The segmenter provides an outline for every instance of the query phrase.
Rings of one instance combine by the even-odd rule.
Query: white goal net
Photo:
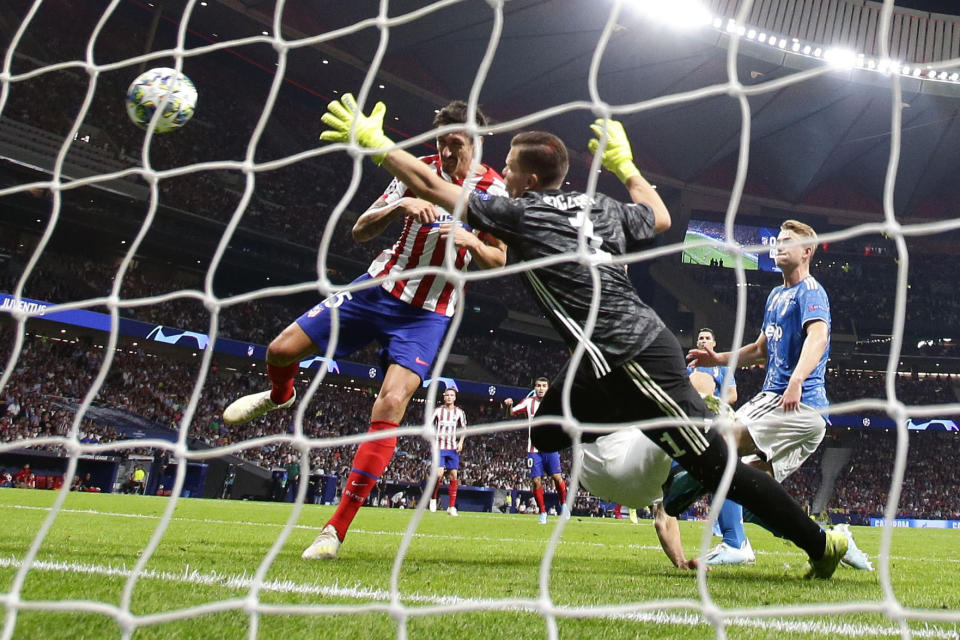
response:
[[[22,395],[58,379],[57,397],[38,411],[37,424],[59,415],[57,428],[13,432],[0,443],[0,455],[30,447],[60,452],[67,461],[59,489],[32,531],[29,544],[0,559],[11,579],[2,586],[3,640],[37,631],[53,638],[69,612],[111,618],[123,639],[163,633],[166,624],[235,612],[248,638],[269,637],[264,618],[300,621],[278,628],[289,637],[306,637],[312,620],[375,614],[387,616],[396,638],[443,636],[437,625],[411,629],[412,621],[439,617],[453,630],[458,615],[530,615],[518,637],[617,637],[619,622],[643,623],[628,633],[681,634],[810,634],[957,638],[960,610],[954,592],[939,607],[916,605],[895,588],[899,567],[892,549],[909,453],[908,422],[960,414],[956,400],[915,405],[898,397],[912,255],[907,242],[958,232],[960,217],[904,218],[898,195],[904,110],[926,90],[945,102],[960,98],[956,54],[947,43],[960,22],[931,27],[925,59],[903,57],[921,50],[908,31],[927,34],[922,12],[898,12],[895,3],[757,0],[697,2],[647,0],[311,2],[123,0],[95,3],[38,0],[12,3],[0,13],[5,52],[0,80],[0,153],[6,168],[0,198],[11,204],[0,224],[12,234],[0,246],[13,276],[4,285],[1,396],[21,409]],[[818,236],[823,244],[879,238],[896,258],[896,279],[885,282],[890,332],[871,367],[884,372],[881,393],[833,405],[830,413],[878,415],[894,420],[897,434],[876,560],[879,593],[856,587],[834,591],[804,582],[742,607],[726,590],[718,601],[714,584],[737,576],[699,570],[695,597],[667,598],[650,582],[634,597],[556,598],[559,548],[592,542],[576,533],[577,521],[560,519],[539,548],[512,539],[537,585],[537,594],[472,597],[470,588],[429,596],[404,590],[406,577],[417,572],[416,538],[435,537],[423,499],[404,527],[396,555],[371,568],[373,588],[344,570],[328,582],[319,563],[313,583],[284,580],[277,564],[302,562],[290,538],[321,526],[306,503],[313,490],[305,480],[284,489],[294,504],[272,521],[271,538],[241,576],[186,562],[182,571],[159,571],[151,562],[172,531],[192,526],[181,510],[191,488],[190,465],[234,455],[275,469],[296,463],[300,479],[348,460],[353,447],[368,440],[369,381],[330,383],[338,323],[335,308],[333,341],[315,373],[298,377],[300,399],[289,415],[234,434],[214,426],[228,394],[265,385],[262,364],[238,368],[222,363],[213,346],[223,333],[259,349],[295,317],[302,299],[324,299],[360,273],[371,256],[350,245],[349,226],[389,180],[360,147],[332,147],[317,141],[326,102],[352,92],[365,113],[380,99],[388,104],[387,133],[406,150],[433,143],[432,112],[454,98],[482,106],[495,121],[467,129],[484,143],[482,161],[499,169],[512,133],[529,129],[555,130],[572,150],[570,188],[627,198],[586,149],[588,124],[601,117],[623,120],[642,172],[669,192],[684,225],[699,202],[722,202],[724,237],[685,245],[682,233],[622,261],[647,273],[693,246],[729,257],[767,252],[767,244],[744,247],[735,230],[743,211],[782,213],[795,194],[749,194],[757,116],[783,91],[817,100],[841,86],[881,96],[887,121],[879,209]],[[125,554],[96,566],[50,550],[50,536],[71,512],[69,487],[82,480],[81,461],[120,451],[170,463],[169,501],[150,505],[151,535],[120,544]],[[136,129],[123,112],[123,91],[141,70],[169,66],[190,75],[199,94],[195,119],[169,135]],[[440,349],[431,383],[396,434],[409,442],[404,451],[439,462],[428,416],[443,390],[439,381],[462,328],[472,327],[469,292]],[[128,411],[177,425],[176,438],[95,437],[91,416],[122,389]],[[502,302],[528,263],[493,271],[456,269],[450,250],[443,264],[420,269]],[[101,344],[54,343],[30,328],[46,315],[76,312],[100,313]],[[734,259],[727,319],[732,351],[753,339],[747,265]],[[62,597],[54,587],[30,588],[36,574],[122,577],[122,591],[110,597]],[[471,422],[468,437],[525,437],[527,425],[504,419],[494,385],[521,386],[528,378],[492,380],[483,420]],[[98,226],[117,242],[108,271],[92,254],[52,265],[77,228],[96,235]],[[199,604],[142,610],[137,594],[163,579],[197,591]],[[126,317],[157,325],[171,350],[145,354],[123,329]],[[164,280],[159,245],[200,274],[194,281]],[[762,152],[766,170],[787,172],[801,158],[786,146],[781,157]],[[826,142],[835,123],[819,124],[814,108],[805,114],[811,143]],[[349,416],[350,431],[326,427],[329,416],[359,399],[362,411]],[[212,500],[204,522],[239,546]],[[555,342],[529,348],[530,358],[550,366],[561,348]],[[287,277],[278,284],[247,264],[272,261]],[[817,166],[825,172],[859,162],[841,151]],[[121,514],[105,514],[101,545],[118,533]],[[707,514],[711,526],[729,485],[731,467]],[[497,336],[480,336],[471,343],[492,359]],[[570,468],[568,507],[577,502],[579,467]],[[620,572],[633,573],[630,543],[619,550]],[[768,576],[741,589],[777,590],[776,577]],[[871,623],[831,621],[832,615],[874,615]],[[581,253],[556,258],[593,265],[585,241]],[[564,421],[574,435],[586,428],[566,408]],[[796,218],[818,210],[826,220],[830,207],[804,203]],[[247,287],[221,286],[224,271],[247,281]],[[164,361],[184,336],[197,346]],[[58,622],[48,626],[22,620],[38,611]],[[697,538],[701,554],[710,546],[710,526]],[[502,620],[490,617],[488,636],[499,636]],[[761,136],[774,135],[779,123],[764,120]],[[563,567],[565,581],[590,567]],[[437,477],[431,472],[422,494],[432,493]],[[106,203],[127,213],[111,220]],[[672,581],[668,563],[655,580]],[[383,534],[352,532],[345,550],[361,536]],[[51,370],[51,362],[66,358],[73,364]],[[531,372],[554,378],[560,368]],[[163,326],[184,329],[172,339]],[[47,217],[32,219],[39,202]]]

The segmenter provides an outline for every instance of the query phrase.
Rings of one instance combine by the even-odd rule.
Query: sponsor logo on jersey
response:
[[[778,325],[771,323],[764,329],[764,333],[766,337],[769,341],[778,341],[782,339],[783,335],[783,329]]]

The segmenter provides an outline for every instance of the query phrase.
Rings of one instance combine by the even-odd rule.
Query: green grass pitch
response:
[[[541,527],[534,516],[465,513],[454,519],[441,512],[424,514],[401,568],[398,585],[401,608],[390,609],[390,571],[413,511],[362,508],[336,561],[304,562],[298,556],[332,512],[332,507],[306,506],[299,521],[269,570],[258,598],[264,609],[257,622],[257,638],[393,638],[404,615],[407,638],[547,638],[547,621],[538,611],[540,565],[558,518]],[[131,638],[248,638],[251,616],[244,606],[251,580],[293,509],[289,504],[181,499],[171,523],[133,592],[131,608],[134,617],[183,612],[188,618],[173,621],[150,616]],[[561,610],[556,627],[560,638],[716,638],[716,629],[700,616],[696,574],[674,570],[659,550],[651,521],[575,519],[568,521],[555,553],[549,579],[549,598]],[[758,608],[726,618],[728,638],[901,637],[898,625],[877,611],[884,597],[879,574],[842,569],[828,582],[802,581],[804,558],[794,547],[748,524],[758,560],[755,566],[716,568],[706,578],[710,597],[720,610]],[[158,524],[168,498],[71,493],[38,552],[37,566],[28,573],[19,598],[26,603],[73,601],[118,607],[127,576]],[[902,606],[942,619],[909,622],[922,638],[960,638],[960,530],[895,530],[890,560],[893,594]],[[4,534],[0,540],[0,579],[5,599],[20,563],[55,498],[53,491],[0,490]],[[107,612],[19,611],[14,639],[120,638],[123,630]],[[880,529],[854,528],[859,544],[879,564]],[[775,607],[854,603],[840,612],[773,612]],[[688,555],[695,554],[703,524],[682,523]],[[219,610],[196,610],[223,601]],[[496,611],[489,600],[502,600]]]
[[[682,262],[693,264],[709,265],[711,260],[722,261],[726,267],[734,268],[733,256],[717,247],[711,246],[702,246],[694,248],[684,248],[682,255]],[[759,270],[758,259],[755,255],[744,253],[739,256],[745,270]],[[696,233],[687,232],[684,242],[688,244],[705,240],[706,236]]]

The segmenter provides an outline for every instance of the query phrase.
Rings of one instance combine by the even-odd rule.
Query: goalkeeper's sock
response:
[[[341,500],[334,515],[327,523],[336,529],[338,538],[342,541],[358,510],[363,504],[389,463],[396,447],[397,438],[395,436],[362,443],[358,448],[354,457],[352,467],[342,494]],[[372,421],[370,428],[371,432],[396,429],[399,424],[389,421]]]
[[[556,486],[558,493],[561,506],[566,503],[566,499],[567,493],[566,483],[561,479],[555,481]]]
[[[271,392],[270,397],[273,402],[279,405],[288,401],[294,393],[294,379],[299,366],[299,362],[295,362],[287,366],[266,365],[268,376],[271,382]]]
[[[544,500],[544,491],[542,487],[543,486],[533,489],[533,494],[539,509],[539,513],[544,513],[546,512]]]
[[[449,486],[449,507],[455,507],[456,503],[458,487],[458,480],[451,478]]]

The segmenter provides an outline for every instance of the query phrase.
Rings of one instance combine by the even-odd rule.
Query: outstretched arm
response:
[[[675,567],[682,569],[696,569],[698,562],[695,558],[688,561],[685,557],[682,546],[682,541],[677,519],[666,514],[661,500],[653,504],[654,520],[654,525],[663,550]]]
[[[346,143],[350,141],[351,126],[355,128],[356,142],[366,149],[383,150],[393,146],[393,142],[383,133],[383,119],[386,107],[381,101],[376,104],[368,117],[359,112],[354,96],[346,93],[340,100],[329,103],[326,112],[321,119],[330,129],[321,133],[321,140]],[[404,150],[397,149],[389,152],[377,153],[372,156],[374,162],[383,166],[406,185],[417,196],[452,211],[460,195],[462,188],[442,180],[432,169]]]
[[[654,187],[642,176],[634,163],[631,146],[623,126],[619,121],[599,119],[590,126],[596,137],[590,140],[588,147],[591,153],[596,153],[605,130],[607,135],[607,142],[602,158],[602,165],[617,176],[625,186],[634,203],[647,205],[654,213],[654,232],[658,235],[671,227],[671,218],[668,209]]]
[[[689,350],[686,358],[690,366],[728,366],[732,352],[722,352],[718,353],[708,347],[703,349],[697,348]],[[738,366],[746,365],[758,362],[765,362],[767,357],[767,343],[765,333],[760,333],[756,341],[742,347],[739,351]]]

